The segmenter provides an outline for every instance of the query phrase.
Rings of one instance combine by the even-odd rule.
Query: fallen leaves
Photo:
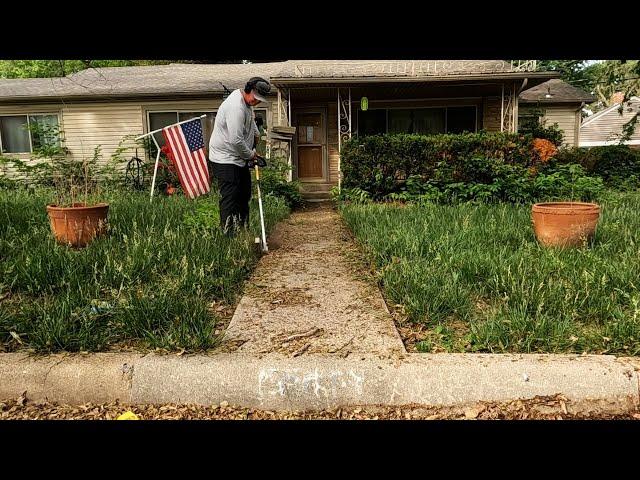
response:
[[[427,407],[416,405],[388,406],[358,406],[342,407],[312,412],[263,410],[233,406],[226,400],[217,405],[207,406],[187,404],[143,405],[124,405],[117,402],[102,404],[63,405],[45,401],[29,402],[25,391],[19,398],[0,402],[0,419],[79,419],[90,420],[94,419],[111,420],[116,419],[125,412],[130,412],[141,419],[187,420],[191,419],[284,420],[302,419],[403,420],[461,420],[510,419],[629,419],[640,420],[640,410],[623,415],[587,414],[570,414],[567,407],[568,399],[560,395],[507,402],[482,402],[468,406],[464,409],[447,407]]]

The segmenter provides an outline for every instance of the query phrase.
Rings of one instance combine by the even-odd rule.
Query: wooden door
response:
[[[298,176],[301,180],[310,179],[320,179],[324,178],[324,155],[325,133],[323,114],[319,112],[311,113],[299,113],[297,117],[297,147],[298,169]]]

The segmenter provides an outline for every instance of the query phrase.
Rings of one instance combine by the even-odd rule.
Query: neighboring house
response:
[[[519,124],[522,126],[529,122],[538,122],[548,127],[556,123],[564,135],[563,144],[570,146],[577,146],[579,142],[581,122],[581,112],[584,105],[594,102],[596,97],[559,79],[552,79],[522,92],[519,97]]]
[[[622,114],[619,112],[620,104],[619,102],[589,117],[583,121],[580,131],[580,141],[579,146],[586,147],[618,144],[622,133],[622,126],[634,117],[640,110],[640,97],[631,97],[629,102],[624,104]],[[633,148],[640,148],[640,125],[638,123],[630,140],[623,142]]]
[[[203,123],[207,146],[216,111],[228,89],[241,88],[251,76],[261,76],[270,80],[275,87],[268,103],[255,106],[256,113],[264,118],[272,156],[283,156],[292,166],[291,178],[300,179],[307,197],[327,197],[329,188],[339,182],[339,152],[342,141],[351,136],[390,132],[433,133],[472,131],[517,131],[518,113],[518,96],[524,88],[535,86],[559,75],[554,72],[535,72],[535,62],[511,63],[499,60],[441,61],[309,61],[302,60],[271,63],[241,64],[177,64],[153,66],[88,69],[63,78],[13,79],[0,80],[0,148],[3,153],[29,159],[34,140],[22,126],[28,122],[58,123],[64,132],[66,145],[73,157],[90,156],[94,147],[100,143],[105,159],[113,154],[125,135],[139,135],[203,113],[210,114]],[[363,108],[363,97],[368,98],[368,108]],[[131,156],[135,151],[131,148],[124,153]]]

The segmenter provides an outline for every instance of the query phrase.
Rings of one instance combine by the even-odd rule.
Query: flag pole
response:
[[[155,184],[158,166],[160,154],[161,154],[161,150],[160,147],[157,142],[155,136],[151,136],[157,148],[157,153],[155,161],[154,172],[151,189],[150,196],[150,204],[152,201],[153,195],[155,187]]]
[[[185,123],[192,121],[196,118],[204,118],[208,115],[205,114],[198,117],[194,117],[184,121],[178,122],[156,130],[147,133],[140,136],[136,137],[134,141],[137,141],[147,136],[151,136],[157,148],[157,154],[155,162],[153,179],[152,182],[150,197],[150,202],[152,202],[153,194],[155,186],[157,171],[161,150],[153,134],[160,132],[166,128]]]

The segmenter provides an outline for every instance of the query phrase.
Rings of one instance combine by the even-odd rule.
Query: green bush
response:
[[[627,183],[640,177],[633,155],[627,152],[620,175],[614,177],[616,152],[599,154],[591,167],[584,151],[561,150],[548,162],[543,161],[533,146],[533,139],[542,136],[555,142],[562,139],[554,134],[558,128],[554,126],[532,135],[481,132],[472,134],[423,136],[417,135],[382,135],[352,139],[343,146],[342,160],[344,176],[343,191],[339,198],[357,203],[364,203],[374,200],[452,203],[461,201],[484,202],[504,201],[518,203],[547,200],[597,200],[602,193],[607,180],[620,183],[620,178],[623,174]]]
[[[547,127],[539,123],[529,124],[518,129],[520,133],[530,136],[533,138],[542,138],[550,141],[558,147],[561,146],[564,138],[563,134],[557,123],[555,123],[551,126]]]
[[[578,147],[561,149],[550,164],[551,169],[557,165],[571,163],[580,164],[588,173],[600,176],[607,186],[622,189],[637,188],[640,183],[640,151],[634,150],[625,145],[613,145],[588,148]]]
[[[260,179],[261,191],[263,195],[270,195],[283,198],[290,208],[294,208],[300,206],[303,202],[299,187],[299,182],[296,180],[289,182],[287,180],[287,174],[290,168],[287,162],[280,158],[276,158],[267,163],[267,167],[260,169]]]
[[[406,182],[409,177],[418,176],[424,181],[432,181],[439,186],[455,183],[487,183],[493,181],[494,170],[501,165],[512,165],[526,167],[533,165],[537,161],[532,149],[532,137],[517,134],[480,132],[455,135],[451,134],[427,136],[400,134],[379,135],[366,137],[354,137],[343,145],[341,153],[342,170],[344,175],[344,188],[358,187],[370,193],[375,200],[382,199],[385,195],[402,192],[406,187]],[[491,164],[487,165],[487,159],[491,159]]]

